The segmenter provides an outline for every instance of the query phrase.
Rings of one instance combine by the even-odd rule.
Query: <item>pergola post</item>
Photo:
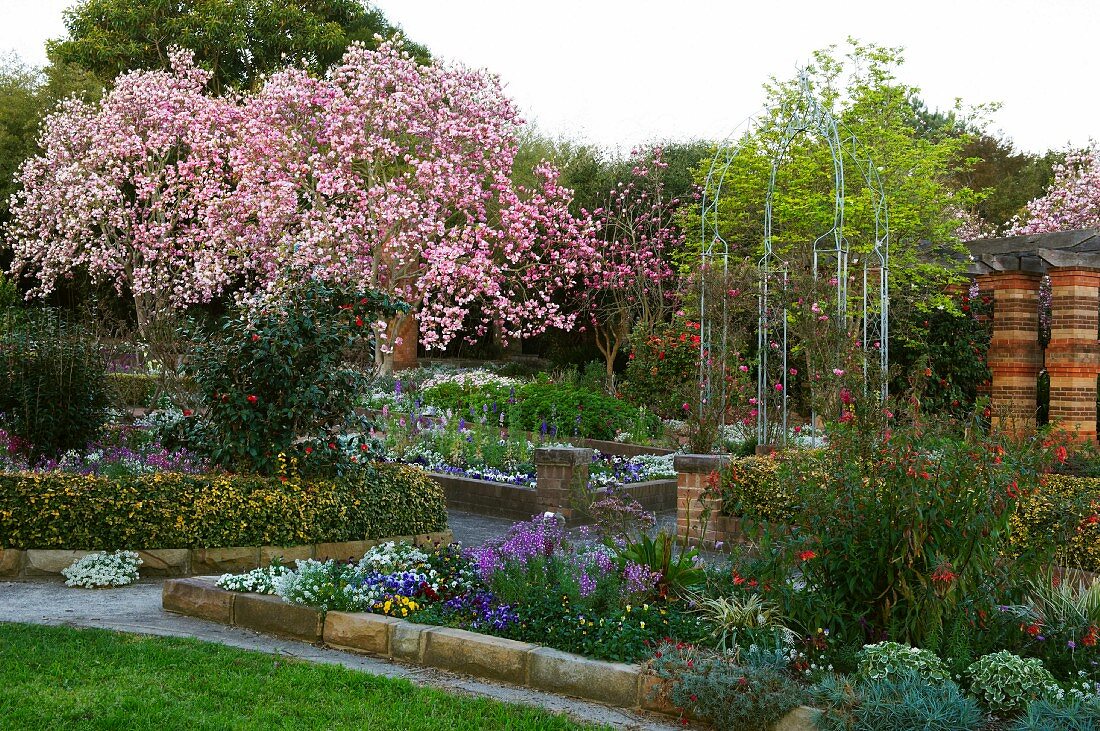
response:
[[[986,275],[994,295],[993,331],[988,356],[988,362],[992,375],[991,406],[993,426],[1012,433],[1025,434],[1036,429],[1037,391],[1037,378],[1043,364],[1043,353],[1039,341],[1039,292],[1042,274],[1020,271],[1004,271]]]
[[[1100,342],[1097,337],[1100,326],[1100,269],[1083,267],[1056,267],[1049,270],[1052,294],[1051,313],[1051,335],[1046,354],[1046,365],[1050,380],[1050,421],[1066,432],[1069,438],[1079,442],[1095,442],[1097,437],[1097,375],[1100,370]]]

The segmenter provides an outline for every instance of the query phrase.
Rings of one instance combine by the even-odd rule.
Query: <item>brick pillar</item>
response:
[[[1043,363],[1043,354],[1039,342],[1038,296],[1041,279],[1041,274],[1019,271],[991,274],[994,292],[994,310],[993,329],[988,359],[992,377],[992,420],[994,425],[1013,433],[1024,434],[1036,429],[1037,379]]]
[[[1100,370],[1100,342],[1097,337],[1100,324],[1100,269],[1068,267],[1050,269],[1052,291],[1051,336],[1046,352],[1047,368],[1050,379],[1050,422],[1079,442],[1095,442],[1097,437],[1096,420],[1097,375]]]
[[[414,315],[410,314],[404,317],[398,329],[398,336],[401,340],[400,344],[395,345],[393,355],[393,371],[397,371],[418,367],[418,326]]]
[[[720,471],[729,461],[729,455],[719,455],[687,454],[674,457],[674,466],[677,472],[677,535],[682,538],[686,537],[693,544],[713,547],[717,540],[717,527],[720,502],[712,497],[704,497],[710,476]]]
[[[536,500],[540,510],[544,511],[560,513],[568,520],[573,518],[576,513],[580,518],[585,509],[584,499],[588,494],[589,467],[594,455],[594,450],[586,448],[544,447],[534,449],[534,461],[536,468]]]
[[[986,274],[975,277],[978,290],[978,303],[970,302],[972,307],[978,306],[982,310],[974,317],[978,322],[988,326],[992,319],[993,301],[995,294],[995,281],[992,275]],[[976,385],[976,392],[983,397],[989,397],[991,393],[991,384],[988,380]],[[988,350],[985,356],[988,362]]]

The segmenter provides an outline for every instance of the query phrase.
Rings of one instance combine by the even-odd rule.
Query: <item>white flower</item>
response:
[[[125,586],[135,582],[139,579],[138,567],[143,563],[136,552],[129,551],[116,551],[111,554],[105,552],[93,553],[79,559],[61,572],[66,578],[66,585],[72,587],[96,588]]]

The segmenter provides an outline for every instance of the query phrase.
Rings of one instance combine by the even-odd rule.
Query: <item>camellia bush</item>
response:
[[[344,365],[344,356],[371,338],[371,324],[377,319],[406,308],[377,293],[359,293],[312,279],[277,289],[275,296],[256,297],[243,305],[208,337],[196,331],[186,369],[200,392],[203,419],[209,423],[204,448],[217,463],[238,470],[271,474],[277,471],[280,455],[299,451],[303,470],[320,461],[325,451],[336,453],[336,438],[353,423],[356,397],[366,386],[364,373]],[[317,445],[322,451],[311,459]]]

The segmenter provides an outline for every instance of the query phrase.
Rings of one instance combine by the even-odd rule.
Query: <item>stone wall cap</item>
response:
[[[534,464],[574,466],[590,464],[594,456],[594,450],[589,448],[563,447],[539,447],[534,450]]]
[[[678,473],[709,473],[721,469],[731,461],[731,456],[727,454],[685,454],[674,457],[674,467]]]

